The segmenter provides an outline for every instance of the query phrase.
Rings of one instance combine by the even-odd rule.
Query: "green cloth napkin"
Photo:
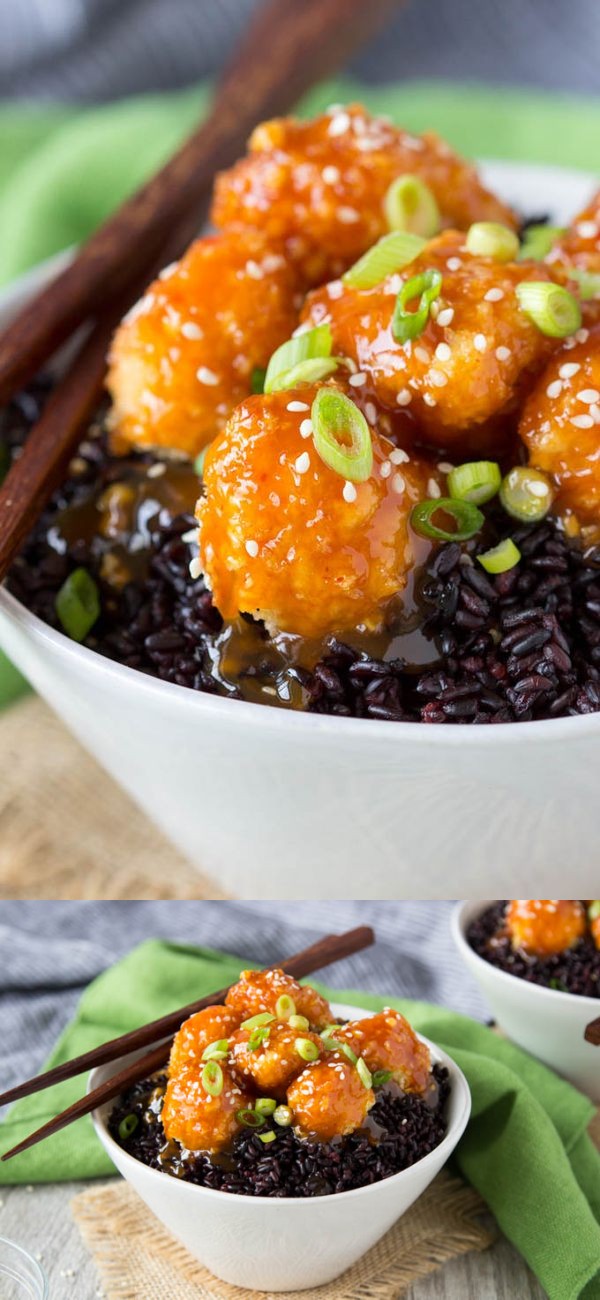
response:
[[[600,1158],[585,1131],[595,1109],[587,1099],[528,1055],[467,1017],[428,1004],[319,987],[330,998],[375,1010],[390,1004],[406,1014],[415,1027],[448,1051],[467,1076],[473,1097],[472,1119],[454,1157],[457,1170],[479,1190],[502,1228],[531,1266],[551,1300],[597,1300],[600,1295]],[[234,956],[152,940],[145,943],[94,981],[82,997],[76,1017],[61,1038],[47,1064],[54,1065],[235,980],[246,963]],[[111,1165],[95,1137],[88,1117],[0,1168],[0,1183],[28,1183],[103,1176],[111,1172]],[[84,1079],[75,1079],[16,1103],[0,1130],[0,1150],[6,1150],[81,1094]]]
[[[205,110],[210,89],[205,86],[167,94],[136,97],[93,108],[0,106],[0,285],[59,250],[80,241],[169,155]],[[323,84],[303,100],[300,110],[309,114],[334,101],[359,98],[373,111],[386,112],[412,130],[436,129],[466,155],[563,164],[595,169],[600,135],[600,99],[438,82],[413,82],[400,86],[369,87],[343,80]],[[0,651],[0,709],[24,691],[27,685]]]

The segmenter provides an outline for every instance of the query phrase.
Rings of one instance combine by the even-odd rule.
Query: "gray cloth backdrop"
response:
[[[0,97],[98,101],[127,94],[187,85],[219,69],[258,0],[0,0]],[[430,77],[543,87],[548,89],[598,92],[598,51],[600,43],[600,5],[597,0],[403,0],[387,29],[356,62],[351,71],[373,81]]]
[[[334,987],[352,987],[392,995],[430,1000],[485,1020],[487,1011],[449,936],[450,902],[221,902],[217,901],[121,902],[0,902],[0,1032],[1,1084],[3,1089],[38,1070],[73,1013],[87,983],[143,940],[156,937],[226,950],[260,965],[303,948],[326,932],[345,930],[362,923],[373,924],[378,946],[338,964],[323,973],[323,979]]]

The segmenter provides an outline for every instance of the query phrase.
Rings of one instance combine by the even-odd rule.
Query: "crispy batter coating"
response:
[[[257,127],[250,140],[248,156],[217,178],[212,216],[216,226],[225,229],[247,225],[263,230],[271,240],[285,243],[287,253],[300,265],[307,283],[316,284],[344,270],[388,229],[382,202],[392,180],[404,174],[415,174],[431,188],[446,224],[466,229],[475,220],[493,220],[515,225],[513,212],[482,186],[475,169],[432,132],[416,137],[391,124],[387,119],[369,116],[360,104],[332,110],[308,122],[289,118],[270,120]]]
[[[581,341],[574,346],[569,340],[552,357],[539,377],[524,406],[519,425],[519,434],[528,449],[530,464],[551,475],[559,491],[555,509],[573,511],[583,523],[600,523],[600,324],[589,331],[584,327],[576,336]]]
[[[361,1126],[375,1099],[374,1091],[364,1085],[355,1066],[350,1063],[344,1055],[334,1052],[305,1068],[288,1089],[287,1102],[293,1113],[293,1121],[300,1134],[318,1141],[327,1142],[338,1136],[345,1136]]]
[[[205,1049],[214,1042],[229,1038],[239,1026],[241,1016],[229,1008],[219,1005],[214,1005],[200,1011],[186,1020],[174,1038],[169,1061],[169,1074],[173,1076],[189,1065],[200,1062]]]
[[[572,291],[577,293],[579,288],[577,278],[573,279],[572,270],[600,275],[600,189],[592,197],[588,205],[577,214],[564,236],[555,243],[546,258],[546,262],[552,269],[553,274],[567,284]],[[600,321],[600,290],[589,299],[582,301],[582,312],[584,324],[590,325]]]
[[[213,1153],[220,1151],[231,1141],[239,1127],[235,1112],[252,1104],[252,1098],[249,1092],[242,1087],[232,1072],[225,1064],[221,1063],[223,1078],[223,1090],[217,1098],[205,1091],[201,1081],[202,1068],[194,1064],[188,1065],[168,1082],[161,1119],[167,1140],[176,1140],[189,1150],[201,1150]]]
[[[329,319],[333,338],[333,351],[351,357],[368,377],[378,401],[385,407],[403,406],[412,412],[425,440],[436,447],[487,450],[491,421],[496,441],[498,420],[517,404],[524,386],[557,344],[543,335],[519,307],[514,288],[523,280],[551,279],[549,269],[536,262],[503,263],[467,253],[461,233],[448,230],[433,240],[401,273],[390,276],[372,289],[360,290],[344,285],[324,286],[308,296],[303,315],[314,325]],[[443,274],[440,292],[421,336],[404,344],[396,340],[391,329],[397,293],[413,277],[431,268]]]
[[[407,1020],[397,1011],[387,1008],[372,1017],[352,1022],[336,1031],[333,1037],[349,1044],[358,1057],[362,1057],[372,1073],[383,1069],[392,1071],[393,1078],[405,1092],[425,1093],[430,1080],[431,1063],[429,1049],[418,1038]]]
[[[252,369],[266,366],[272,352],[291,334],[297,322],[298,286],[296,273],[258,232],[249,231],[202,239],[193,243],[181,260],[156,280],[120,325],[112,341],[107,384],[113,403],[112,423],[127,443],[195,456],[224,425],[233,407],[251,391]]]
[[[322,1042],[318,1035],[310,1031],[290,1027],[287,1023],[275,1021],[266,1026],[262,1042],[254,1048],[250,1046],[253,1030],[241,1028],[233,1035],[230,1046],[232,1065],[236,1073],[261,1094],[283,1100],[288,1086],[306,1066],[306,1061],[297,1049],[297,1040],[310,1040],[321,1055],[323,1048]]]
[[[253,398],[237,407],[224,434],[209,448],[204,469],[205,497],[199,502],[200,562],[212,588],[214,601],[225,619],[233,619],[242,611],[264,619],[269,628],[314,637],[360,625],[373,629],[382,625],[384,605],[403,588],[415,557],[408,519],[414,503],[426,497],[431,471],[420,460],[396,449],[372,427],[373,471],[364,483],[350,484],[324,463],[313,444],[310,411],[318,387],[308,386]]]
[[[310,986],[304,986],[280,969],[262,970],[246,970],[241,973],[240,980],[230,989],[225,1003],[244,1020],[262,1012],[276,1013],[276,1004],[281,995],[286,995],[293,1000],[297,1014],[305,1016],[309,1021],[311,1028],[320,1030],[326,1027],[333,1019],[331,1008],[325,998]]]
[[[561,952],[570,947],[584,934],[586,926],[585,910],[579,900],[510,900],[506,910],[506,925],[514,948],[521,948],[541,958]]]

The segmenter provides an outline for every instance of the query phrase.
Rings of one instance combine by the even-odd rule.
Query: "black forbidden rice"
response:
[[[479,724],[532,720],[600,711],[600,545],[584,548],[566,538],[552,519],[535,526],[516,527],[496,506],[489,509],[484,548],[510,533],[523,553],[519,566],[491,579],[461,546],[451,542],[439,548],[422,578],[420,595],[427,633],[439,656],[433,667],[415,669],[398,659],[384,662],[331,637],[313,669],[295,668],[296,706],[315,713],[432,723]],[[104,435],[83,444],[78,479],[67,479],[29,538],[7,581],[11,591],[46,622],[56,627],[55,596],[68,573],[79,564],[89,569],[100,586],[103,614],[86,642],[100,653],[138,670],[198,691],[243,695],[237,683],[221,683],[210,669],[210,652],[223,624],[202,581],[189,578],[190,546],[182,539],[195,522],[190,515],[171,516],[163,509],[148,525],[148,574],[117,593],[100,578],[100,562],[107,543],[95,536],[89,544],[79,541],[60,555],[46,540],[54,511],[100,489],[119,477],[120,462],[109,456]],[[17,451],[48,387],[41,386],[24,392],[4,414],[0,444]],[[267,633],[261,672],[277,686],[278,667],[269,665]]]
[[[564,952],[546,958],[538,958],[513,949],[509,937],[502,934],[506,904],[506,900],[500,900],[487,909],[471,923],[466,936],[469,943],[476,953],[495,967],[532,983],[582,996],[600,998],[600,951],[596,948],[592,936],[586,936]]]
[[[364,1131],[327,1145],[298,1138],[291,1128],[279,1128],[268,1120],[262,1132],[276,1131],[276,1139],[264,1145],[255,1131],[245,1129],[236,1137],[226,1158],[213,1160],[205,1153],[182,1153],[177,1143],[168,1143],[169,1159],[164,1157],[165,1139],[160,1120],[160,1100],[149,1107],[149,1099],[166,1086],[165,1076],[135,1084],[120,1100],[110,1116],[109,1129],[114,1139],[131,1155],[151,1167],[173,1174],[180,1179],[218,1190],[252,1196],[273,1197],[311,1197],[345,1191],[379,1181],[414,1164],[440,1144],[447,1131],[446,1109],[450,1090],[448,1070],[436,1064],[432,1071],[439,1089],[434,1107],[416,1095],[394,1095],[384,1087],[368,1116],[384,1131],[375,1144]],[[130,1139],[119,1138],[119,1124],[132,1113],[139,1121]]]

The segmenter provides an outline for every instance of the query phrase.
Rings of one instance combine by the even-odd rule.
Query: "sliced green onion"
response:
[[[64,630],[72,639],[78,642],[83,641],[99,617],[101,610],[99,591],[96,583],[85,568],[77,568],[69,576],[58,591],[55,600],[55,609]]]
[[[364,482],[371,476],[373,462],[373,450],[370,430],[365,417],[353,401],[335,388],[323,388],[318,391],[312,404],[311,413],[314,444],[319,455],[326,465],[343,478],[355,482]]]
[[[544,335],[555,338],[563,338],[575,333],[581,325],[581,310],[577,299],[564,287],[545,281],[524,281],[516,286],[516,293],[521,309],[533,322]]]
[[[255,1027],[264,1026],[274,1021],[276,1017],[272,1013],[266,1012],[259,1013],[242,1022],[241,1028],[246,1029],[251,1029]]]
[[[131,1137],[138,1127],[139,1121],[138,1117],[134,1114],[129,1114],[122,1119],[118,1127],[118,1135],[121,1140],[127,1140]]]
[[[277,1100],[270,1098],[258,1098],[255,1104],[255,1109],[260,1115],[267,1116],[274,1114],[277,1107]]]
[[[510,470],[503,479],[500,490],[500,501],[507,513],[519,521],[531,523],[540,521],[547,514],[552,502],[554,494],[551,482],[542,472],[527,466],[517,466]]]
[[[501,223],[483,221],[472,224],[467,233],[465,243],[468,252],[477,256],[488,257],[499,262],[507,262],[516,259],[519,252],[519,240],[514,231]]]
[[[282,344],[273,354],[268,362],[264,383],[264,392],[268,394],[282,387],[288,387],[286,375],[305,361],[317,358],[331,358],[332,338],[329,323],[324,323],[301,333]]]
[[[343,282],[353,288],[360,289],[370,289],[390,275],[401,270],[415,259],[426,245],[426,241],[418,236],[405,231],[399,231],[381,237],[342,277]]]
[[[449,498],[440,498],[433,500],[426,500],[413,507],[410,518],[411,525],[419,535],[441,541],[464,541],[474,536],[483,526],[484,516],[476,506],[466,501],[460,501]],[[435,523],[434,518],[438,512],[454,520],[455,528],[451,530]]]
[[[212,1059],[226,1059],[229,1051],[229,1043],[227,1039],[221,1039],[213,1042],[206,1047],[202,1055],[202,1060],[205,1061]]]
[[[600,900],[593,900],[590,905],[588,909],[588,917],[591,923],[600,917]]]
[[[194,458],[193,467],[194,471],[198,477],[202,478],[204,471],[204,467],[205,459],[208,448],[206,447]]]
[[[441,225],[440,212],[435,198],[429,187],[415,175],[405,174],[395,179],[388,188],[384,200],[384,210],[389,227],[393,231],[407,231],[428,239],[439,232]]]
[[[309,359],[284,372],[275,379],[271,391],[278,391],[296,388],[303,384],[315,383],[334,373],[342,362],[339,357]]]
[[[428,269],[406,282],[397,296],[391,327],[394,338],[401,343],[420,336],[428,321],[431,304],[439,295],[442,283],[442,275],[438,270]],[[407,311],[407,304],[416,298],[420,299],[416,311]]]
[[[377,1088],[382,1086],[389,1082],[392,1077],[392,1071],[385,1069],[381,1069],[373,1073],[372,1079],[373,1087]]]
[[[342,1054],[349,1060],[352,1065],[356,1065],[358,1059],[356,1054],[350,1046],[350,1045],[342,1041],[339,1041],[332,1037],[326,1037],[323,1041],[326,1050],[338,1052]]]
[[[322,1038],[330,1036],[339,1031],[341,1027],[340,1023],[336,1022],[330,1024],[322,1031],[320,1035]]]
[[[251,392],[254,394],[262,394],[264,391],[264,387],[266,375],[266,369],[262,367],[256,367],[252,370],[250,379],[251,387]]]
[[[494,575],[503,573],[515,567],[521,559],[521,553],[511,538],[505,538],[498,545],[477,556],[477,560],[487,572]]]
[[[236,1112],[236,1118],[243,1126],[254,1129],[261,1127],[265,1121],[265,1117],[259,1112],[250,1108],[242,1108]]]
[[[319,1049],[316,1043],[309,1039],[299,1037],[295,1039],[295,1049],[302,1059],[308,1062],[315,1061],[319,1055]]]
[[[288,1020],[296,1011],[296,1005],[294,1000],[291,996],[284,994],[279,997],[276,1003],[275,1011],[278,1019],[283,1020]]]
[[[367,1066],[363,1058],[361,1056],[356,1063],[357,1072],[365,1088],[372,1088],[373,1079],[372,1075]]]
[[[257,1050],[266,1042],[268,1042],[270,1035],[270,1026],[266,1025],[256,1026],[251,1032],[248,1041],[248,1050],[252,1052]]]
[[[266,1145],[271,1143],[276,1140],[276,1136],[277,1136],[275,1131],[271,1130],[265,1133],[257,1135],[260,1141]]]
[[[557,240],[561,238],[567,233],[566,228],[547,225],[535,225],[528,228],[525,232],[519,255],[519,260],[543,260]]]
[[[309,1020],[303,1016],[294,1014],[289,1017],[289,1026],[294,1029],[306,1031],[309,1030],[310,1026]]]
[[[496,462],[486,461],[465,463],[452,469],[449,473],[447,479],[447,485],[450,496],[454,499],[465,500],[476,505],[480,505],[492,499],[499,491],[502,479],[500,468]]]
[[[212,1096],[217,1097],[221,1095],[224,1084],[224,1078],[221,1066],[215,1060],[210,1060],[204,1067],[201,1076],[201,1082],[204,1090]]]
[[[579,290],[579,296],[582,301],[588,301],[600,297],[600,274],[588,271],[582,268],[573,267],[569,267],[568,272],[569,278],[577,282]]]
[[[274,1121],[281,1127],[288,1127],[292,1122],[293,1117],[291,1109],[285,1105],[280,1105],[274,1112],[273,1117]]]

